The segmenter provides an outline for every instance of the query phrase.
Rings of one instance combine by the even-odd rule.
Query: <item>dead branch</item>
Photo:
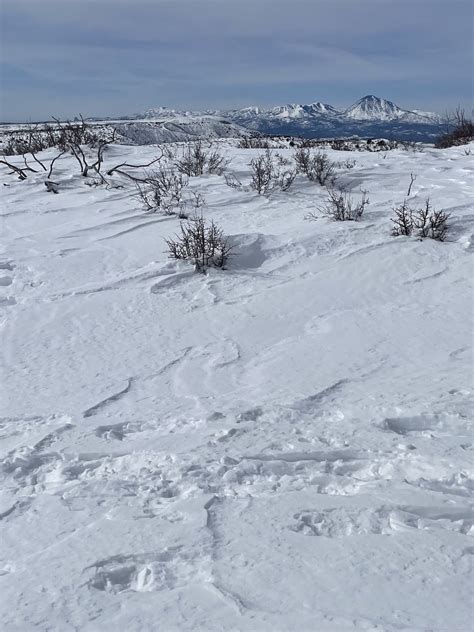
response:
[[[24,172],[28,171],[36,173],[36,170],[30,167],[25,160],[25,167],[23,168],[18,167],[3,159],[0,159],[0,163],[4,164],[9,167],[12,171],[11,170],[10,174],[16,173],[19,177],[19,180],[23,180],[27,179],[27,174]]]
[[[145,182],[148,180],[134,177],[127,173],[121,170],[122,166],[130,169],[145,168],[149,167],[153,164],[160,161],[163,157],[164,153],[161,148],[161,155],[150,161],[149,163],[136,165],[127,163],[126,161],[117,165],[113,167],[107,171],[107,175],[111,176],[115,172],[119,173],[128,177],[133,180],[141,182]]]
[[[412,172],[410,175],[411,181],[409,185],[407,193],[407,197],[409,197],[410,196],[412,187],[417,177],[417,175],[414,175]]]

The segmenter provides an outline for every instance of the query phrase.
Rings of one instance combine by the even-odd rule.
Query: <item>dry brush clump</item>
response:
[[[393,209],[395,217],[390,219],[393,224],[392,231],[392,236],[415,236],[422,239],[427,238],[433,239],[437,241],[445,241],[449,228],[448,220],[451,214],[433,209],[428,198],[423,207],[416,209],[409,206],[406,200],[399,206]]]
[[[185,189],[189,183],[189,178],[171,167],[160,166],[160,168],[148,173],[145,178],[135,182],[137,193],[135,193],[147,212],[153,212],[161,211],[167,214],[173,214],[183,210],[183,194]]]
[[[325,153],[319,151],[313,155],[308,148],[300,147],[295,151],[294,156],[298,172],[303,173],[311,182],[316,182],[322,186],[334,186],[336,179],[336,171],[337,163],[331,161]]]
[[[287,161],[277,153],[274,157],[268,148],[264,153],[257,156],[249,163],[251,174],[250,188],[254,190],[260,195],[267,195],[277,189],[284,191],[288,191],[294,182],[296,175],[296,171],[287,168]],[[233,186],[235,183],[226,182],[229,186]]]
[[[187,260],[193,263],[196,271],[205,272],[208,267],[224,268],[231,254],[232,247],[228,244],[228,239],[221,228],[216,225],[213,220],[208,223],[201,214],[180,223],[180,233],[173,239],[166,239],[169,257],[178,260]]]
[[[175,159],[175,166],[180,173],[189,177],[199,176],[205,174],[213,174],[222,175],[226,169],[230,161],[223,156],[218,150],[212,148],[212,145],[206,150],[201,140],[193,143],[187,143],[183,153],[180,158]]]
[[[367,191],[361,191],[362,195],[361,200],[356,200],[350,195],[347,192],[333,189],[328,189],[328,194],[324,206],[318,207],[317,213],[334,221],[358,221],[362,216],[369,201],[367,195]],[[317,214],[310,214],[307,219],[316,219]]]

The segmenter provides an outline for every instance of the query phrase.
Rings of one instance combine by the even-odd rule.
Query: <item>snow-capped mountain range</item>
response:
[[[218,118],[257,132],[267,134],[288,135],[308,137],[324,137],[347,136],[400,138],[410,140],[428,141],[439,135],[441,120],[438,114],[416,110],[408,110],[401,108],[392,102],[372,95],[367,95],[344,110],[340,110],[328,104],[317,102],[309,104],[289,104],[269,108],[251,107],[223,111],[219,110],[202,112],[182,111],[161,107],[123,118],[157,120],[183,118],[187,119],[206,116]]]

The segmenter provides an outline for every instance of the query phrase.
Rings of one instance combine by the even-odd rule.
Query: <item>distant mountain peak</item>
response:
[[[366,95],[348,108],[344,113],[347,118],[358,120],[390,120],[399,118],[406,112],[400,108],[391,101],[371,95]]]

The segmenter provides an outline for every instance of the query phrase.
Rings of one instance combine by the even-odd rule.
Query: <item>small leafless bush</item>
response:
[[[268,194],[274,186],[275,172],[275,167],[269,149],[263,154],[261,154],[251,160],[250,164],[251,172],[251,181],[250,186],[259,194]]]
[[[72,154],[78,163],[81,175],[87,179],[89,176],[89,172],[93,171],[93,176],[99,178],[104,185],[108,183],[101,171],[104,158],[104,154],[108,146],[115,141],[116,131],[114,128],[110,136],[102,136],[95,131],[91,125],[87,124],[81,116],[81,123],[62,122],[58,119],[54,118],[57,126],[51,133],[56,135],[56,145],[62,153],[68,152]],[[95,150],[92,152],[88,151],[87,147]]]
[[[293,156],[296,163],[296,168],[298,173],[307,174],[310,168],[311,154],[308,148],[302,147],[298,147],[295,151]]]
[[[181,260],[189,260],[193,262],[196,270],[203,272],[209,267],[223,268],[228,260],[231,252],[231,247],[228,242],[228,238],[224,234],[223,230],[216,225],[212,219],[209,223],[201,216],[196,216],[180,223],[180,233],[173,239],[166,240],[170,258]]]
[[[283,191],[288,191],[295,179],[296,175],[296,170],[282,169],[277,157],[273,156],[268,148],[264,153],[257,156],[250,161],[251,175],[250,188],[254,190],[260,195],[267,195],[277,188]]]
[[[445,241],[449,228],[448,222],[450,215],[442,211],[433,210],[428,218],[428,224],[425,236],[438,241]]]
[[[367,191],[361,191],[362,195],[361,199],[357,201],[345,191],[340,191],[332,189],[328,189],[328,196],[325,202],[324,206],[318,208],[316,213],[311,213],[305,218],[313,220],[317,219],[321,215],[329,218],[334,221],[358,221],[362,216],[366,206],[370,203],[367,195]]]
[[[288,191],[293,184],[296,177],[296,170],[284,170],[286,171],[279,172],[276,177],[275,182],[277,187],[283,191]]]
[[[295,150],[293,157],[296,163],[297,171],[306,175],[310,181],[317,182],[322,186],[333,186],[336,179],[336,168],[339,163],[332,162],[326,154],[320,151],[311,155],[310,148],[302,146]]]
[[[226,159],[218,150],[213,150],[212,147],[207,150],[203,147],[202,141],[198,141],[187,145],[181,158],[176,159],[174,163],[179,172],[189,177],[199,176],[205,173],[222,175],[230,161]]]
[[[397,236],[409,236],[413,235],[422,238],[430,238],[439,241],[445,241],[449,228],[448,222],[450,214],[433,209],[429,199],[427,199],[424,206],[418,209],[414,209],[408,206],[406,199],[399,207],[393,209],[395,217],[390,219],[393,224],[392,231],[392,235]]]
[[[413,209],[410,208],[406,200],[405,200],[400,206],[393,209],[395,216],[395,218],[390,219],[394,225],[392,228],[392,235],[397,236],[402,236],[400,235],[409,236],[413,234]]]
[[[329,186],[334,185],[336,178],[335,168],[336,170],[336,164],[329,159],[327,155],[321,152],[319,152],[311,157],[310,163],[306,174],[309,180],[317,182],[322,186],[330,185]]]
[[[189,179],[181,173],[177,173],[173,168],[167,168],[163,166],[152,172],[148,173],[143,181],[135,182],[138,198],[147,211],[154,212],[161,211],[167,214],[174,214],[183,204],[183,195],[184,189],[189,185]]]

